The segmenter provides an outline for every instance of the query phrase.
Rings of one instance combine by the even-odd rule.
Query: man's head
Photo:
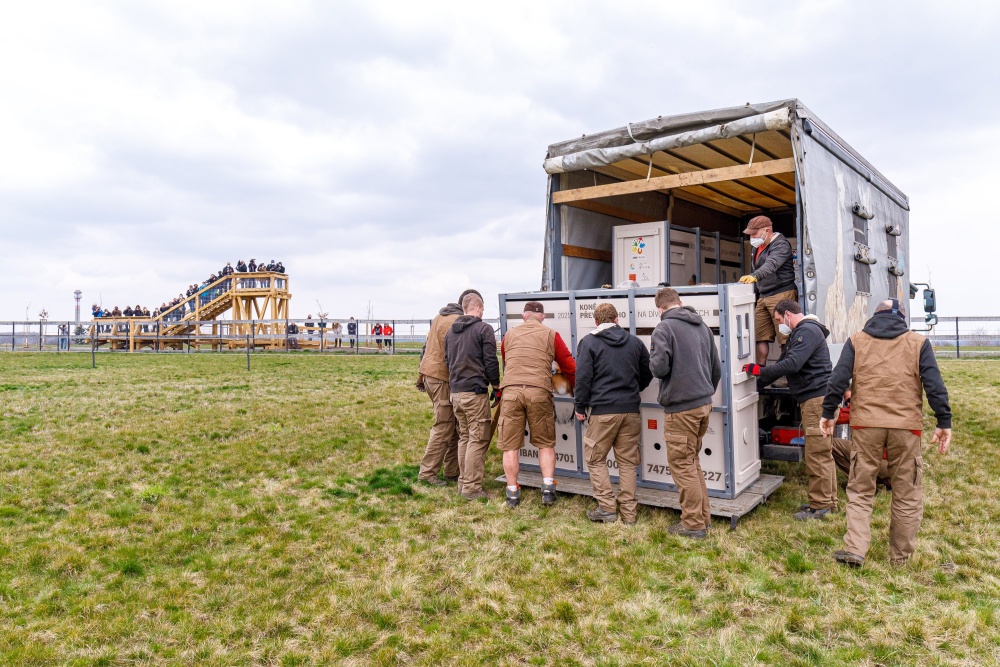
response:
[[[523,310],[523,320],[526,321],[533,320],[539,322],[543,322],[545,317],[544,310],[544,306],[539,301],[532,301],[526,303]]]
[[[773,228],[772,221],[767,216],[761,215],[751,219],[743,232],[751,238],[751,244],[757,247],[766,243],[770,240]],[[755,242],[754,239],[761,239]]]
[[[457,302],[460,306],[462,305],[466,296],[470,294],[474,294],[482,300],[482,295],[477,290],[469,288],[465,290],[461,293]]]
[[[618,312],[616,307],[609,303],[601,303],[594,309],[594,316],[595,322],[598,326],[609,323],[618,323]]]
[[[897,316],[905,322],[906,316],[905,311],[897,299],[889,299],[879,303],[875,310],[875,313],[885,312],[889,312]]]
[[[682,305],[679,295],[676,291],[668,287],[663,287],[656,293],[654,301],[656,306],[661,313],[671,309]]]
[[[778,325],[784,324],[790,328],[794,329],[804,316],[800,304],[793,300],[786,299],[778,302],[775,306],[773,317],[774,321]]]
[[[476,317],[482,317],[484,310],[484,306],[483,299],[476,293],[469,293],[464,296],[462,303],[462,308],[465,315],[470,315]]]

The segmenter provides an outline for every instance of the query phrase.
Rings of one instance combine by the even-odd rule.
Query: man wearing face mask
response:
[[[799,405],[802,426],[805,436],[805,465],[808,478],[808,504],[802,506],[794,516],[798,520],[821,519],[837,508],[836,467],[833,452],[834,445],[832,437],[824,436],[819,427],[823,403],[832,369],[830,353],[826,341],[830,331],[813,315],[803,315],[801,306],[796,301],[782,300],[774,306],[774,319],[780,333],[789,339],[778,362],[764,368],[756,364],[745,365],[742,371],[758,377],[758,387],[765,387],[781,377],[787,377],[789,390]]]
[[[884,453],[892,487],[891,516],[889,531],[889,554],[891,565],[904,565],[915,550],[916,537],[922,517],[922,469],[921,437],[923,425],[923,393],[935,414],[937,425],[931,443],[939,443],[938,452],[945,455],[951,443],[951,414],[947,393],[929,339],[909,330],[898,300],[892,299],[880,303],[871,319],[845,344],[830,380],[819,425],[825,437],[833,432],[837,407],[848,386],[852,387],[850,422],[853,436],[850,472],[847,489],[846,532],[843,549],[833,553],[836,561],[851,567],[863,566],[871,540],[870,521],[877,477]]]
[[[774,324],[774,309],[777,303],[783,300],[797,301],[798,297],[795,281],[792,247],[786,238],[773,230],[772,221],[766,216],[760,215],[750,220],[744,232],[749,235],[752,248],[752,272],[740,278],[738,282],[754,284],[758,297],[755,315],[756,361],[761,367],[766,363],[770,344],[776,339],[784,347],[788,337],[776,332]]]

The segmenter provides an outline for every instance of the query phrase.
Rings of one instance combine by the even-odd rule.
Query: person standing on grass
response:
[[[833,552],[837,561],[849,567],[860,567],[864,564],[871,539],[870,521],[878,473],[884,453],[892,490],[889,547],[890,563],[894,566],[904,565],[915,550],[916,538],[922,518],[922,486],[923,466],[921,447],[923,396],[924,392],[938,422],[931,443],[937,443],[939,454],[945,454],[950,446],[952,417],[947,394],[929,339],[908,329],[905,314],[895,298],[880,303],[862,330],[850,337],[832,374],[823,408],[820,426],[824,436],[831,435],[836,423],[836,410],[845,392],[851,384],[852,463],[847,489],[847,532],[844,538],[844,549]]]
[[[539,450],[539,465],[543,474],[542,505],[553,505],[556,501],[555,462],[555,419],[552,376],[554,361],[571,385],[575,382],[576,365],[571,353],[558,333],[543,324],[545,316],[543,303],[532,301],[525,304],[522,316],[524,324],[508,331],[501,345],[501,354],[504,361],[504,373],[501,389],[500,415],[498,425],[498,447],[503,453],[503,463],[506,480],[506,500],[508,508],[519,506],[520,499],[518,451],[524,444],[526,426],[530,433],[531,441]]]
[[[352,315],[348,321],[347,326],[347,330],[349,341],[350,348],[354,350],[357,340],[357,323],[354,317]]]
[[[491,417],[487,386],[492,386],[495,394],[500,382],[499,365],[497,359],[495,333],[491,326],[481,320],[484,309],[483,301],[477,294],[468,294],[463,299],[463,315],[455,320],[445,337],[445,354],[449,377],[450,400],[458,423],[459,439],[458,446],[459,490],[463,498],[470,501],[489,498],[482,487],[484,475],[485,456],[489,446]]]
[[[334,321],[331,325],[331,333],[333,340],[334,348],[342,348],[342,324],[338,321]]]
[[[434,421],[420,465],[418,480],[431,485],[442,486],[449,481],[457,481],[459,476],[458,449],[458,425],[451,401],[449,382],[450,377],[444,349],[445,337],[452,325],[464,312],[460,304],[469,293],[482,297],[477,290],[468,289],[462,292],[457,303],[450,303],[442,308],[432,322],[421,354],[418,372],[417,389],[426,393],[432,404]],[[445,479],[438,479],[439,471]]]
[[[697,539],[704,539],[711,524],[709,498],[699,457],[712,409],[712,398],[721,379],[721,362],[712,331],[693,308],[683,306],[677,291],[662,287],[655,296],[655,304],[661,315],[661,320],[654,330],[651,341],[650,366],[653,375],[660,379],[658,400],[664,409],[664,436],[670,473],[678,489],[681,508],[681,521],[668,529],[671,534]]]
[[[754,364],[743,365],[743,372],[758,377],[758,387],[765,387],[781,377],[788,377],[788,389],[798,404],[805,438],[805,466],[808,478],[808,501],[793,517],[798,520],[821,519],[838,508],[836,469],[833,454],[833,438],[824,436],[818,427],[832,366],[829,349],[826,341],[830,331],[813,315],[803,315],[801,306],[794,300],[782,300],[774,306],[774,321],[779,332],[789,337],[780,359],[774,364],[764,367]]]
[[[587,512],[590,521],[612,523],[618,520],[616,504],[607,465],[608,454],[613,448],[618,465],[620,490],[618,498],[623,522],[627,525],[635,525],[637,516],[636,488],[637,484],[637,467],[640,463],[640,392],[648,387],[652,379],[649,363],[649,354],[643,342],[619,326],[617,309],[611,303],[602,303],[594,309],[595,330],[582,337],[576,354],[575,413],[579,421],[587,421],[584,455],[598,507]]]

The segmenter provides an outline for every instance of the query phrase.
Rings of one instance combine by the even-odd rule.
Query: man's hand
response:
[[[936,428],[932,440],[932,444],[937,442],[939,454],[946,454],[949,448],[951,440],[952,431],[949,427],[948,429]]]
[[[742,367],[742,372],[757,377],[760,375],[761,370],[761,366],[757,364],[747,364]]]
[[[836,423],[835,419],[821,418],[819,425],[821,432],[824,437],[832,437]]]
[[[752,275],[745,275],[738,279],[738,283],[749,284],[756,283],[757,279]]]
[[[502,394],[502,390],[494,388],[491,393],[489,398],[491,406],[491,408],[495,408],[500,402]]]
[[[584,414],[577,412],[575,414],[577,420],[582,422],[586,420],[587,416]]]
[[[424,382],[425,374],[419,374],[418,379],[415,384],[415,388],[419,391],[424,392],[426,391],[426,387]]]

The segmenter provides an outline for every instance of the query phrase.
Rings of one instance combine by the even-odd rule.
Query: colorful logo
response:
[[[641,255],[646,245],[642,237],[638,237],[633,239],[632,246],[632,253]]]

